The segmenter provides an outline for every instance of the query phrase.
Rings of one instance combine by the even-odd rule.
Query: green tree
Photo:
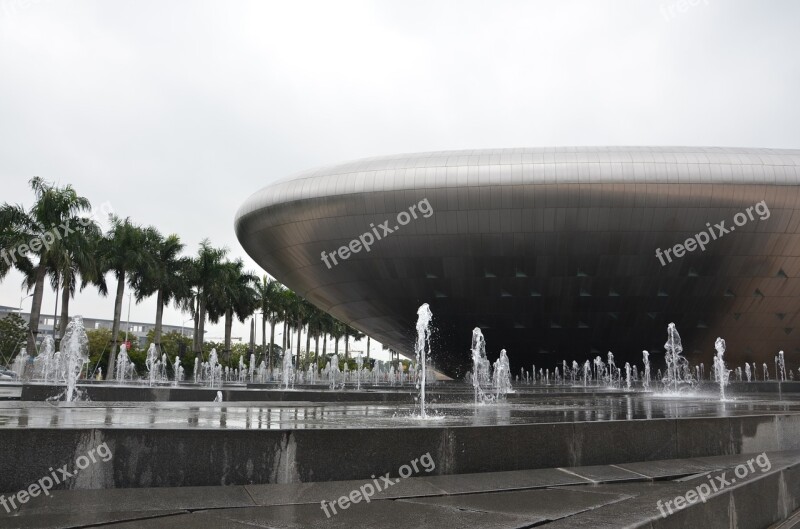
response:
[[[345,334],[345,325],[334,318],[332,323],[330,333],[334,340],[334,354],[338,356],[339,345],[339,341]]]
[[[95,373],[99,367],[107,375],[109,355],[107,354],[113,345],[113,330],[106,328],[100,328],[87,330],[90,364],[91,373]],[[131,341],[131,347],[128,353],[132,360],[135,358],[139,359],[138,368],[144,367],[144,360],[146,356],[146,352],[141,349],[135,336],[124,331],[120,331],[120,343]]]
[[[193,373],[194,367],[194,354],[192,351],[192,339],[187,336],[183,336],[179,331],[170,331],[161,335],[161,352],[167,354],[171,366],[177,356],[187,378]],[[151,329],[147,335],[147,343],[155,343],[155,330]]]
[[[93,219],[86,219],[73,227],[71,232],[59,238],[53,243],[48,256],[47,268],[52,288],[57,293],[61,288],[61,312],[59,320],[59,337],[64,335],[69,319],[69,312],[70,300],[74,297],[80,277],[80,290],[84,289],[89,283],[93,284],[103,296],[107,295],[107,289],[104,276],[98,261],[95,257],[102,237],[102,232]],[[56,340],[56,348],[59,349],[59,340]]]
[[[28,326],[24,319],[17,314],[12,313],[4,318],[0,319],[0,356],[2,356],[2,364],[8,366],[21,348],[25,347],[26,343],[26,337],[28,333]]]
[[[318,364],[319,360],[319,344],[320,338],[324,331],[325,325],[325,318],[326,314],[315,306],[309,303],[307,303],[306,311],[307,309],[307,355],[310,351],[310,345],[309,347],[310,338],[313,336],[315,340],[314,356],[313,363]]]
[[[268,319],[270,323],[270,338],[268,356],[268,364],[272,365],[273,352],[275,335],[275,325],[281,321],[282,316],[281,299],[282,299],[281,292],[284,288],[282,284],[276,280],[272,279],[265,275],[260,282],[256,284],[256,289],[259,307],[262,312],[262,354],[267,354],[266,337],[266,324]]]
[[[224,263],[218,286],[218,295],[214,297],[209,305],[212,314],[224,314],[224,341],[223,356],[228,360],[231,356],[231,334],[234,315],[242,323],[252,315],[258,305],[257,292],[253,285],[257,283],[257,276],[243,270],[244,265],[240,258],[236,260]]]
[[[57,260],[51,254],[55,240],[66,236],[88,218],[81,214],[91,209],[89,200],[77,194],[72,186],[58,187],[38,177],[30,179],[30,186],[35,196],[35,202],[28,211],[20,205],[3,204],[0,209],[0,248],[12,249],[15,253],[9,257],[4,253],[0,262],[0,279],[13,267],[25,274],[25,283],[29,291],[33,288],[33,293],[27,340],[28,351],[32,354],[36,351],[36,338],[38,334],[45,280],[48,273],[48,265]]]
[[[349,349],[349,343],[351,337],[356,341],[362,339],[365,335],[351,326],[344,324],[345,350],[345,358],[348,359],[350,358]]]
[[[98,254],[101,270],[113,273],[117,281],[112,331],[112,344],[110,350],[106,380],[112,380],[115,375],[116,356],[121,342],[119,338],[123,298],[126,282],[133,288],[134,271],[139,272],[143,270],[150,269],[154,266],[154,259],[148,252],[146,243],[148,235],[145,229],[131,222],[129,218],[123,220],[113,215],[111,221],[112,225],[107,235],[100,242]]]
[[[160,355],[162,351],[163,308],[173,301],[178,307],[185,300],[191,298],[191,290],[187,280],[190,262],[189,258],[181,258],[180,254],[184,247],[177,235],[173,234],[165,237],[154,228],[150,228],[145,232],[146,238],[145,243],[147,251],[154,259],[153,266],[135,270],[132,274],[132,281],[136,294],[137,302],[155,294],[156,300],[155,328],[149,343],[154,343]]]
[[[208,306],[221,294],[221,285],[225,272],[225,257],[228,251],[224,248],[214,248],[207,238],[200,243],[197,255],[191,261],[187,271],[187,277],[189,284],[195,287],[195,300],[193,304],[193,313],[195,317],[195,328],[193,344],[193,351],[197,357],[204,352],[204,340],[205,324],[210,308],[212,318],[218,318],[223,314],[216,314],[215,305]]]

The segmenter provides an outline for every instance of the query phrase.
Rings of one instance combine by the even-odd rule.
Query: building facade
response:
[[[727,339],[729,362],[771,362],[779,350],[785,350],[788,364],[800,362],[800,186],[800,150],[649,147],[602,147],[594,148],[527,148],[436,152],[371,158],[310,170],[272,184],[251,195],[236,214],[235,229],[242,246],[265,270],[320,308],[401,352],[413,353],[416,312],[421,303],[431,304],[437,330],[434,348],[441,368],[457,375],[468,362],[472,328],[482,328],[491,359],[505,348],[515,370],[604,356],[611,350],[619,361],[641,362],[642,350],[663,354],[667,324],[674,322],[682,336],[685,353],[691,362],[710,365],[717,336]]]

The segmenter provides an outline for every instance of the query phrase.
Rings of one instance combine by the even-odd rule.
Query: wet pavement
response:
[[[367,502],[363,497],[371,491],[363,487],[372,480],[338,481],[315,483],[234,486],[53,491],[49,497],[38,496],[12,512],[0,512],[0,527],[8,528],[60,529],[90,527],[143,528],[270,528],[293,529],[321,527],[362,528],[385,527],[423,528],[434,527],[443,529],[469,527],[519,529],[532,527],[565,528],[728,528],[763,528],[798,516],[800,481],[800,450],[765,452],[751,472],[739,473],[754,456],[740,455],[654,461],[643,464],[660,469],[656,476],[641,473],[624,464],[441,476],[410,476],[370,495]],[[708,491],[702,502],[695,499],[676,510],[674,500],[710,482],[728,484]]]

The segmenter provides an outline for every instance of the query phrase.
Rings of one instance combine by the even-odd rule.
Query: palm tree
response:
[[[272,366],[275,359],[274,352],[274,347],[275,343],[274,339],[275,329],[278,323],[286,322],[286,294],[287,289],[281,284],[279,283],[277,288],[273,295],[274,299],[273,298],[272,310],[270,314],[270,318],[271,334],[269,354],[269,365]]]
[[[11,205],[5,202],[0,208],[0,224],[3,228],[0,234],[0,247],[12,249],[13,254],[8,259],[3,255],[4,264],[0,264],[0,277],[4,276],[12,266],[23,273],[28,291],[33,288],[33,293],[27,345],[29,351],[35,351],[45,282],[48,263],[52,261],[50,254],[54,241],[69,235],[82,220],[81,213],[89,210],[91,205],[88,199],[78,195],[72,186],[58,187],[38,177],[30,179],[30,185],[37,199],[28,211],[20,205]]]
[[[352,337],[356,342],[365,336],[365,335],[351,326],[344,324],[345,350],[345,358],[349,360],[349,341]]]
[[[91,219],[86,218],[74,228],[74,232],[62,237],[54,242],[48,255],[47,267],[53,289],[57,294],[60,286],[62,290],[61,311],[58,336],[64,336],[69,318],[69,309],[70,299],[74,297],[79,275],[81,279],[81,291],[90,283],[96,286],[103,297],[108,294],[104,275],[99,262],[95,257],[99,245],[102,238],[102,232],[96,223]]]
[[[226,359],[230,359],[231,343],[231,336],[233,317],[236,316],[242,323],[253,314],[258,305],[258,294],[253,285],[258,283],[258,278],[253,274],[243,270],[244,264],[241,259],[224,263],[222,276],[219,285],[219,295],[209,302],[209,307],[213,307],[213,314],[224,314],[225,322],[224,355]]]
[[[300,354],[301,336],[302,330],[305,324],[306,312],[304,303],[304,299],[292,291],[288,291],[291,293],[288,297],[287,318],[289,320],[294,324],[294,328],[297,332],[296,351],[297,362],[299,363],[301,358]]]
[[[132,272],[132,279],[137,303],[156,293],[156,310],[153,342],[160,355],[161,351],[161,342],[163,323],[163,308],[173,301],[178,307],[191,298],[191,290],[187,280],[188,270],[190,259],[179,256],[184,248],[178,235],[173,234],[165,237],[155,229],[151,227],[146,232],[146,239],[145,243],[147,251],[155,260],[151,268],[138,269]]]
[[[323,312],[322,315],[321,330],[323,334],[323,349],[322,354],[323,358],[326,358],[327,350],[327,343],[334,324],[334,318],[330,314]]]
[[[219,307],[213,306],[209,307],[210,302],[221,295],[221,286],[225,273],[225,257],[229,251],[225,248],[214,248],[208,239],[204,239],[200,244],[197,255],[191,262],[188,268],[187,278],[190,284],[196,288],[193,313],[195,317],[195,329],[193,345],[193,351],[196,357],[201,356],[203,348],[205,327],[205,322],[211,308],[211,320],[216,320],[222,315],[215,310]]]
[[[335,348],[333,353],[338,356],[339,341],[344,334],[345,333],[344,324],[333,318],[333,323],[331,327],[330,333],[334,340],[334,344]]]
[[[259,308],[262,312],[262,355],[267,353],[266,338],[266,325],[268,318],[270,322],[270,337],[268,359],[269,366],[271,366],[275,329],[275,325],[280,321],[281,313],[280,301],[282,296],[281,292],[284,288],[280,282],[265,275],[262,277],[262,281],[257,283],[255,288],[257,292]]]
[[[319,357],[319,347],[320,337],[324,331],[326,313],[325,313],[312,304],[308,303],[307,310],[308,315],[307,316],[308,329],[307,338],[307,354],[310,349],[310,339],[312,335],[315,339],[315,345],[314,366],[318,365]]]
[[[283,330],[282,349],[284,355],[290,348],[291,341],[290,338],[291,325],[294,321],[293,314],[293,307],[295,303],[296,294],[292,291],[286,288],[281,291],[279,306],[281,307],[281,319],[284,328]]]
[[[122,305],[126,282],[134,289],[135,275],[140,273],[153,274],[152,270],[155,266],[154,257],[149,253],[147,241],[152,235],[149,231],[131,222],[129,218],[121,219],[112,215],[111,220],[111,227],[107,235],[100,242],[98,250],[98,258],[102,272],[113,272],[117,282],[112,330],[112,343],[106,376],[107,381],[115,377],[115,369],[116,357],[120,341],[119,336]]]

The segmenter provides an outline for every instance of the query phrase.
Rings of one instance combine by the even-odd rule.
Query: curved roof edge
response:
[[[376,191],[464,186],[576,183],[706,183],[800,185],[800,149],[733,148],[717,147],[643,147],[554,147],[458,150],[399,154],[364,158],[304,171],[279,180],[252,194],[237,211],[235,221],[257,210],[298,200]]]

